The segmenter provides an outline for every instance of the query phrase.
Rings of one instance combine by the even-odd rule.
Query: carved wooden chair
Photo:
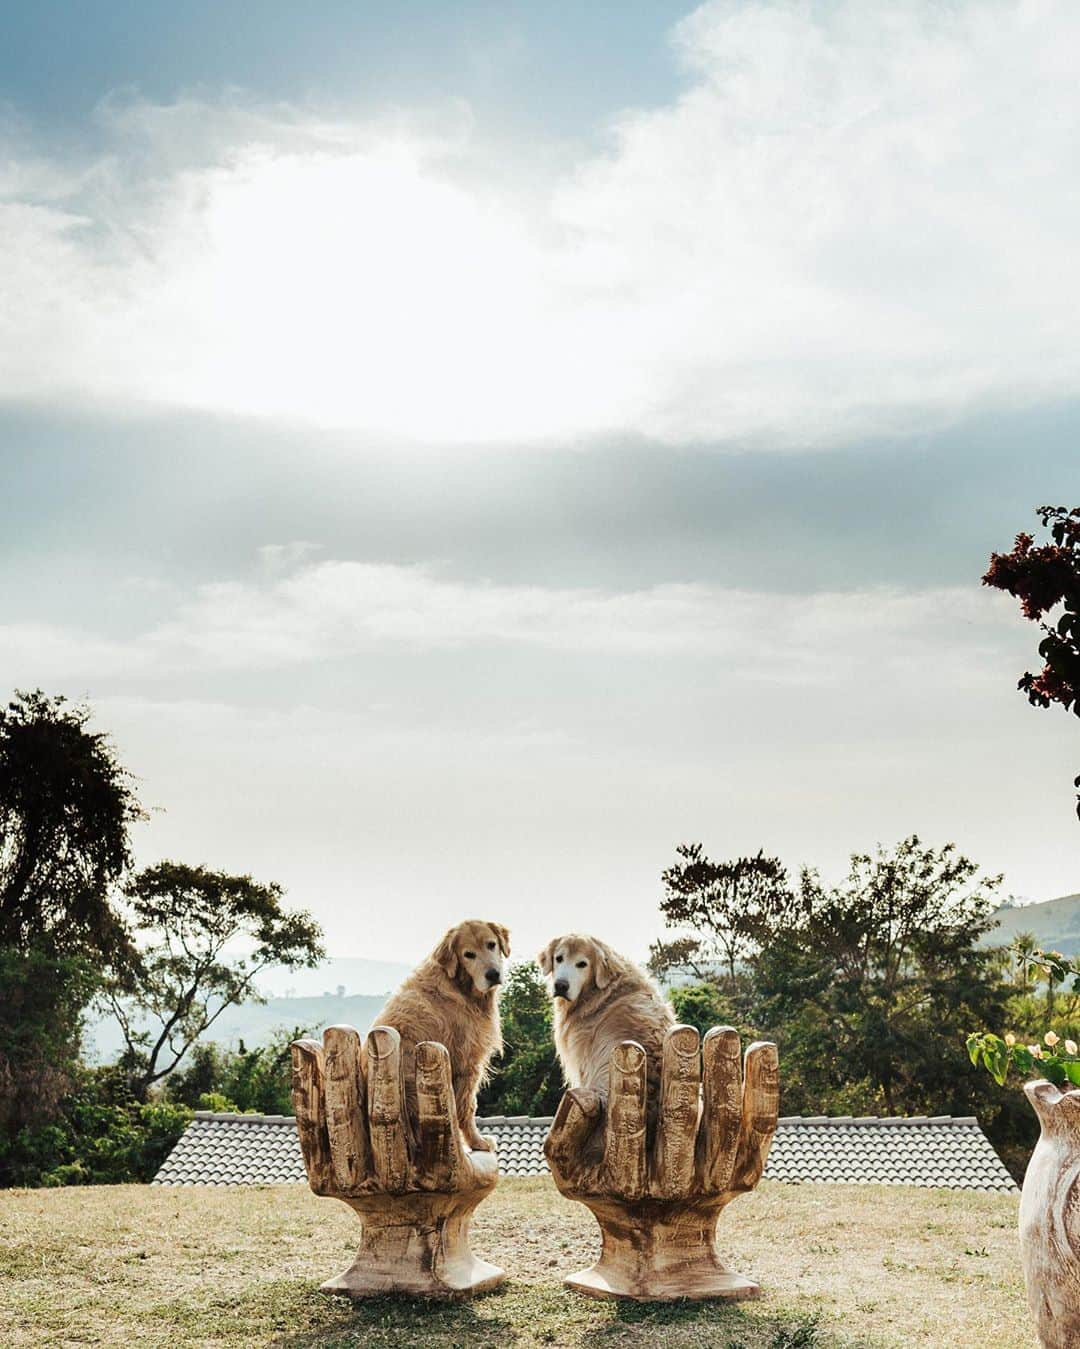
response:
[[[459,1299],[497,1286],[506,1277],[502,1269],[474,1257],[467,1242],[472,1212],[497,1184],[496,1154],[466,1150],[456,1120],[449,1055],[443,1044],[423,1042],[416,1049],[417,1119],[406,1116],[399,1033],[391,1027],[374,1027],[364,1044],[354,1028],[339,1025],[325,1030],[322,1044],[305,1038],[292,1044],[294,1109],[310,1187],[318,1195],[338,1198],[358,1213],[363,1223],[359,1252],[351,1266],[321,1287],[356,1298],[394,1293]]]
[[[576,1088],[565,1093],[544,1146],[557,1187],[566,1196],[585,1204],[598,1220],[604,1245],[596,1265],[565,1278],[569,1287],[593,1297],[664,1301],[686,1298],[749,1298],[761,1292],[757,1283],[726,1268],[715,1252],[715,1232],[721,1211],[734,1198],[755,1188],[761,1176],[777,1122],[779,1092],[777,1046],[759,1041],[748,1048],[742,1070],[739,1034],[728,1026],[711,1029],[700,1044],[696,1029],[677,1025],[666,1032],[655,1127],[649,1125],[645,1051],[634,1041],[623,1041],[612,1054],[606,1111],[597,1092]]]

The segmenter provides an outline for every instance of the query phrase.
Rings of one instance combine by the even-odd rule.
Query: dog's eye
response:
[[[556,963],[562,963],[563,960],[563,956],[557,954],[556,959]]]
[[[487,949],[494,950],[497,944],[493,941],[489,941],[487,944]]]
[[[475,959],[475,952],[467,951],[462,954],[464,954],[464,958],[469,959]]]
[[[585,969],[588,963],[584,960],[577,962],[576,967],[580,969]]]

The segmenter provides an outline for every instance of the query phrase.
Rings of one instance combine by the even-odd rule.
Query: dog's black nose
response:
[[[488,983],[494,986],[501,982],[501,976],[499,971],[494,968],[489,968],[486,972],[485,976]]]
[[[559,997],[566,997],[569,987],[568,981],[564,979],[559,979],[554,982],[553,989],[555,995]]]

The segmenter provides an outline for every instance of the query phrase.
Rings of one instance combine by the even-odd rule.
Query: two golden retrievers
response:
[[[406,1107],[410,1119],[417,1116],[415,1053],[417,1044],[430,1040],[444,1045],[449,1053],[458,1122],[467,1145],[475,1150],[491,1151],[491,1144],[478,1133],[475,1121],[477,1091],[486,1079],[492,1058],[502,1047],[497,994],[510,948],[509,930],[500,924],[470,919],[450,929],[425,961],[406,979],[372,1024],[394,1027],[400,1035]]]
[[[427,1040],[443,1044],[449,1052],[458,1122],[467,1145],[476,1150],[490,1151],[490,1143],[479,1134],[475,1123],[477,1091],[487,1077],[493,1056],[503,1048],[497,997],[510,947],[508,928],[496,923],[471,919],[448,930],[431,954],[402,984],[373,1023],[394,1027],[400,1035],[406,1106],[409,1116],[416,1118],[415,1046]],[[664,1033],[677,1021],[655,983],[634,963],[594,937],[570,933],[551,941],[537,957],[541,971],[552,978],[555,1043],[567,1086],[607,1096],[611,1053],[623,1040],[636,1040],[645,1049],[650,1116],[659,1088]]]

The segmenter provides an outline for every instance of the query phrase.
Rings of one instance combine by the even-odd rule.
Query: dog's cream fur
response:
[[[595,937],[569,933],[550,942],[537,957],[540,969],[555,980],[567,979],[567,996],[554,996],[555,1043],[568,1087],[589,1089],[607,1098],[610,1057],[616,1046],[624,1040],[636,1040],[646,1051],[649,1102],[654,1105],[659,1085],[664,1033],[676,1023],[674,1014],[654,982],[632,962]]]
[[[491,1145],[476,1131],[476,1093],[487,1077],[491,1058],[502,1048],[498,1003],[499,983],[491,984],[486,977],[489,970],[497,971],[500,982],[506,957],[510,955],[509,930],[503,925],[470,919],[447,931],[432,953],[403,983],[372,1024],[392,1026],[400,1035],[407,1109],[411,1119],[416,1117],[415,1049],[420,1042],[433,1041],[443,1044],[449,1052],[458,1121],[468,1147],[488,1151]]]

